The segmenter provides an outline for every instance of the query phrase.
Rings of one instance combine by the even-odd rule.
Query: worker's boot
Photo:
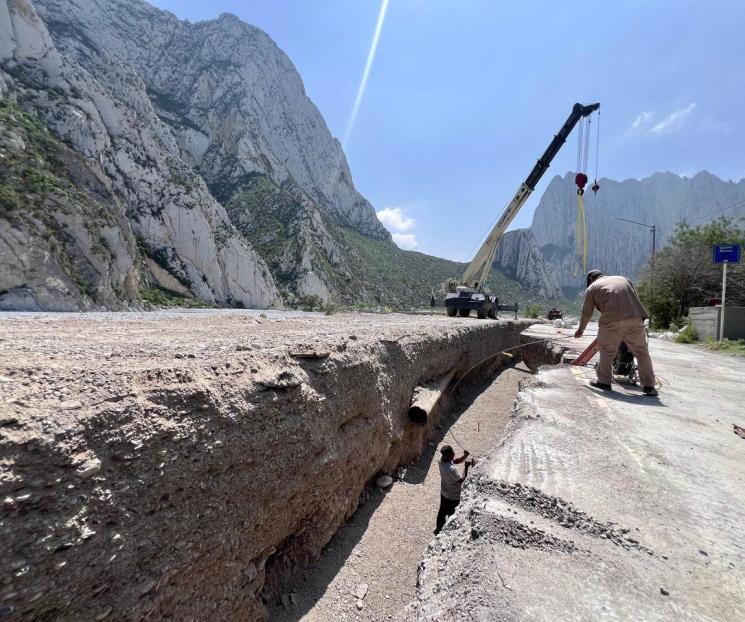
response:
[[[656,396],[658,395],[658,391],[655,387],[645,386],[643,389],[644,394],[650,396]]]
[[[611,385],[603,383],[596,381],[589,381],[591,382],[589,384],[593,387],[604,390],[605,391],[611,391],[612,389]]]

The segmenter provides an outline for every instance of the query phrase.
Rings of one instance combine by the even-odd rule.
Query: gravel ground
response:
[[[372,622],[391,619],[415,597],[418,565],[427,546],[434,538],[433,532],[439,501],[440,478],[438,470],[439,446],[446,443],[461,451],[452,435],[476,457],[483,456],[496,444],[508,420],[520,381],[530,374],[523,365],[504,369],[492,383],[468,385],[458,389],[454,406],[442,420],[442,429],[419,461],[399,473],[400,477],[388,492],[376,490],[327,546],[322,557],[311,566],[293,592],[285,597],[285,606],[278,602],[270,612],[270,619],[278,622],[343,620]]]

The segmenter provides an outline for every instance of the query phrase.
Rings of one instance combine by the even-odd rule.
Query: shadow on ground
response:
[[[373,516],[385,499],[386,493],[374,486],[367,501],[361,504],[350,520],[340,528],[324,549],[320,558],[314,562],[294,582],[294,586],[303,593],[298,602],[287,610],[278,602],[267,603],[269,619],[275,622],[297,622],[307,615],[324,596],[329,586],[348,561],[358,543],[363,537]],[[419,485],[424,482],[432,462],[436,460],[437,447],[443,442],[453,445],[458,453],[460,448],[450,429],[483,392],[507,369],[515,369],[530,374],[527,369],[510,366],[501,368],[486,378],[477,378],[461,382],[441,410],[440,421],[435,430],[435,434],[424,446],[422,454],[415,463],[401,468],[398,479],[406,484]]]

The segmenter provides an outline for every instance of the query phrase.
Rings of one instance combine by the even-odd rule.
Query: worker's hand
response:
[[[575,331],[574,337],[576,338],[580,338],[582,337],[584,332],[583,329],[579,328]]]
[[[468,457],[470,454],[467,450],[463,450],[463,455],[464,457]]]

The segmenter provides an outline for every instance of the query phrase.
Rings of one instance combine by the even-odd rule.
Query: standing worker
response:
[[[464,450],[463,455],[459,458],[455,458],[455,453],[451,445],[445,445],[440,450],[442,456],[439,466],[441,478],[441,500],[437,518],[436,528],[434,532],[436,536],[444,525],[447,517],[453,514],[460,501],[461,489],[463,483],[473,462],[469,460],[465,462],[465,473],[461,475],[455,464],[460,464],[469,456],[469,452]]]
[[[587,275],[587,286],[583,308],[579,326],[574,336],[581,338],[595,308],[601,312],[597,341],[600,351],[600,359],[596,369],[597,381],[591,381],[589,385],[605,390],[611,390],[613,360],[622,341],[626,343],[629,349],[637,359],[641,384],[646,395],[656,396],[655,376],[648,348],[648,340],[643,321],[650,317],[641,302],[633,285],[627,278],[620,276],[605,276],[598,270],[591,270]]]

